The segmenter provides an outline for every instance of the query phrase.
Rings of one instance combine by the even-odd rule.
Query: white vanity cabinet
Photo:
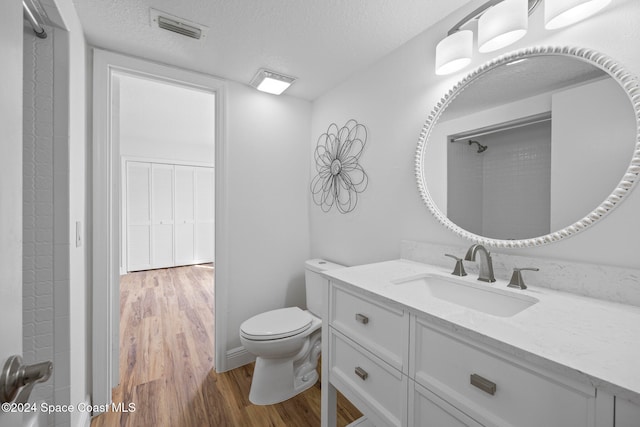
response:
[[[328,331],[324,349],[329,365],[323,375],[328,375],[331,385],[341,392],[365,414],[375,426],[423,426],[443,427],[466,426],[505,426],[532,427],[537,426],[600,427],[596,415],[596,389],[587,384],[563,378],[558,374],[544,371],[526,362],[465,337],[461,333],[442,326],[439,321],[425,315],[412,313],[401,305],[354,288],[331,281],[328,296]],[[323,414],[323,426],[333,425],[333,415]]]

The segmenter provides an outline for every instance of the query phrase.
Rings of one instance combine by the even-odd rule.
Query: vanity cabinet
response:
[[[361,410],[374,425],[381,426],[510,426],[527,427],[550,426],[600,427],[596,421],[596,390],[589,385],[563,378],[473,340],[438,324],[424,315],[411,313],[403,306],[330,281],[328,300],[328,338],[324,350],[329,356],[328,376],[331,383]]]

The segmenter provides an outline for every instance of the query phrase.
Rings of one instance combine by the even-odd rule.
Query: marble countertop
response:
[[[532,287],[522,290],[507,288],[507,281],[499,280],[491,284],[477,281],[474,274],[455,279],[536,298],[540,301],[512,317],[498,317],[463,307],[428,295],[427,291],[420,293],[413,289],[408,290],[394,282],[424,274],[438,274],[450,277],[451,270],[402,259],[327,271],[323,275],[342,284],[358,288],[371,296],[385,299],[387,303],[398,304],[412,312],[430,319],[440,326],[549,370],[588,384],[640,405],[640,307],[615,303],[539,287]]]

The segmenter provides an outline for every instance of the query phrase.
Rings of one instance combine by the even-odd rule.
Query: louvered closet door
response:
[[[214,168],[200,167],[195,167],[195,228],[196,232],[195,243],[195,261],[201,263],[214,261],[214,229],[215,225],[214,220],[215,215],[214,202],[215,181]]]
[[[174,186],[173,180],[174,174],[174,165],[152,164],[152,236],[152,262],[153,268],[157,268],[170,267],[174,265],[174,196],[173,192]]]
[[[151,245],[151,164],[136,162],[126,162],[127,210],[127,269],[130,271],[143,270],[152,268]]]
[[[175,165],[175,261],[176,265],[183,265],[192,264],[195,259],[195,172],[194,167],[188,166],[181,166]]]

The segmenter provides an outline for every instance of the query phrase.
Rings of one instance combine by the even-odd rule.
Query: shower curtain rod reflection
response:
[[[23,13],[24,17],[30,24],[33,30],[37,37],[43,39],[47,38],[47,34],[44,28],[43,21],[43,17],[39,7],[31,0],[22,0],[23,8]]]
[[[468,132],[456,134],[450,136],[450,142],[468,141],[467,140],[502,131],[509,130],[544,122],[551,121],[551,112],[545,112],[547,113],[542,113],[497,124],[472,130]]]

